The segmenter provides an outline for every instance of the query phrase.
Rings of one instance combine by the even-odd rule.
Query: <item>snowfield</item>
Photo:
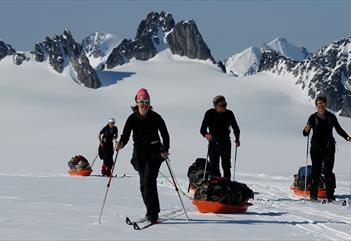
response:
[[[13,65],[9,57],[0,62],[0,107],[1,111],[0,138],[1,158],[0,181],[0,240],[351,240],[351,208],[331,204],[325,205],[307,202],[291,192],[292,175],[306,162],[306,139],[302,135],[302,130],[310,114],[315,111],[313,103],[304,100],[299,87],[294,86],[291,77],[276,77],[267,73],[260,73],[254,76],[235,78],[222,72],[211,63],[173,56],[166,50],[147,62],[132,61],[128,64],[99,74],[103,82],[103,87],[96,90],[85,88],[72,81],[67,68],[62,75],[55,73],[47,63],[27,62],[20,66]],[[82,154],[92,163],[97,151],[97,135],[109,117],[115,117],[120,133],[133,105],[135,92],[142,87],[149,89],[153,108],[165,119],[171,138],[171,164],[183,191],[187,190],[187,169],[197,157],[206,157],[207,143],[199,132],[201,121],[206,110],[212,107],[211,102],[214,96],[220,94],[226,96],[229,109],[233,110],[241,130],[241,146],[238,151],[236,177],[238,181],[246,183],[256,194],[248,213],[235,215],[221,214],[200,214],[185,195],[181,195],[191,220],[187,222],[173,186],[160,175],[158,181],[162,213],[173,213],[168,221],[138,232],[125,224],[126,215],[133,218],[142,217],[145,211],[139,191],[137,174],[130,165],[132,141],[119,153],[115,173],[128,175],[124,178],[113,178],[100,225],[98,220],[108,179],[100,177],[70,177],[67,173],[67,162],[73,155]],[[350,198],[351,146],[335,134],[338,147],[334,171],[337,177],[336,198]],[[351,119],[339,117],[340,124],[347,132],[351,133]],[[93,174],[98,174],[102,161],[96,160]],[[161,172],[170,176],[164,163]]]

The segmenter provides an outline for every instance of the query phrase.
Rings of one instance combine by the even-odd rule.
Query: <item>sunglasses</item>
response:
[[[317,102],[316,105],[323,106],[327,105],[326,104],[325,102]]]
[[[227,108],[227,103],[222,103],[224,104],[218,104],[217,106],[225,108],[226,106]]]
[[[141,104],[146,105],[150,104],[150,99],[140,99],[142,100],[137,100],[137,103]]]

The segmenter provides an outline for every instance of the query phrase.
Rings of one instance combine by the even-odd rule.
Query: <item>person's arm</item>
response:
[[[165,123],[161,116],[160,115],[159,122],[159,131],[161,135],[162,139],[162,140],[164,151],[168,153],[170,146],[170,138],[169,133],[168,131]]]
[[[205,114],[204,118],[201,125],[200,130],[201,135],[207,139],[209,141],[213,140],[212,139],[212,136],[208,131],[210,119],[210,113],[208,110]]]
[[[117,148],[117,146],[118,142],[117,144],[118,133],[118,129],[116,125],[114,128],[113,139],[115,146],[116,150]]]
[[[235,142],[237,145],[238,147],[240,144],[240,130],[236,120],[235,116],[233,112],[231,112],[231,120],[230,122],[233,129],[234,134],[235,138]]]
[[[117,149],[121,149],[128,143],[131,133],[133,127],[133,123],[132,116],[134,115],[130,115],[127,120],[124,127],[121,137],[119,143],[118,141]]]
[[[311,115],[308,120],[303,130],[303,136],[308,136],[310,133],[311,127],[312,129],[312,124],[314,123],[312,119],[313,119],[313,115]]]
[[[345,140],[350,141],[350,136],[343,130],[338,121],[335,115],[334,114],[332,118],[333,120],[333,124],[335,129],[339,135],[345,139]]]
[[[103,144],[102,140],[102,136],[105,130],[105,126],[99,133],[98,135],[99,145],[102,146]]]

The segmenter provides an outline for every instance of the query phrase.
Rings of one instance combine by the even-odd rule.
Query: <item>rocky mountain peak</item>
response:
[[[203,39],[195,23],[193,20],[183,21],[176,24],[171,14],[163,11],[159,13],[153,11],[146,15],[146,19],[141,21],[138,27],[135,40],[125,39],[115,48],[109,56],[106,62],[106,67],[110,69],[127,62],[132,58],[139,60],[147,60],[155,56],[159,52],[167,48],[175,55],[186,56],[193,59],[200,59],[205,60],[210,59],[214,61],[209,49]]]
[[[159,28],[164,32],[168,32],[172,29],[174,28],[175,24],[173,17],[170,13],[165,13],[167,12],[163,11],[159,13],[157,12],[151,12],[147,15],[145,20],[142,20],[138,27],[135,39],[139,39],[146,35],[148,35],[157,36],[159,32]]]
[[[16,51],[11,45],[6,43],[0,39],[0,61],[4,58],[9,55],[12,55],[16,53]]]
[[[70,31],[66,28],[62,35],[55,35],[52,40],[50,37],[46,37],[44,41],[39,43],[35,43],[34,51],[30,52],[34,55],[36,61],[41,62],[45,61],[48,57],[49,63],[53,68],[53,69],[59,73],[62,73],[65,67],[66,67],[70,64],[73,68],[77,77],[75,78],[72,76],[78,83],[90,88],[97,88],[101,86],[101,83],[95,71],[89,63],[89,61],[85,54],[81,45],[75,41]]]

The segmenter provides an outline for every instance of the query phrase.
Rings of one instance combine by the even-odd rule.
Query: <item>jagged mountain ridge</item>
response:
[[[110,69],[123,64],[127,63],[130,59],[134,58],[138,60],[147,60],[155,56],[159,52],[167,48],[169,48],[172,54],[188,57],[194,59],[210,60],[214,61],[209,48],[208,48],[199,31],[194,20],[181,21],[176,24],[171,14],[163,11],[159,13],[153,11],[147,15],[145,20],[142,20],[138,27],[138,29],[134,40],[130,39],[123,39],[121,43],[115,48],[113,50],[106,62],[106,67]]]
[[[278,37],[272,41],[268,44],[263,44],[262,48],[255,47],[251,47],[246,49],[240,53],[234,55],[228,58],[225,62],[227,72],[231,73],[236,76],[242,76],[251,75],[257,73],[260,60],[262,52],[261,49],[266,49],[276,51],[282,55],[293,60],[302,61],[306,59],[311,57],[311,53],[310,53],[303,47],[299,47],[289,42],[284,38]]]
[[[54,38],[52,39],[46,36],[45,41],[35,44],[34,51],[31,52],[37,62],[44,62],[47,58],[49,62],[53,69],[59,73],[63,72],[64,68],[70,64],[73,68],[76,73],[76,78],[72,77],[79,83],[87,87],[92,88],[99,88],[101,84],[96,72],[90,64],[88,59],[83,50],[82,46],[74,40],[72,35],[68,29],[65,29],[63,34],[54,36]]]
[[[320,49],[309,59],[302,61],[295,61],[285,57],[274,51],[268,50],[263,50],[258,72],[268,71],[278,75],[291,74],[296,78],[296,84],[301,86],[302,89],[307,89],[308,96],[313,99],[319,94],[325,95],[328,99],[327,107],[333,111],[338,113],[342,116],[351,117],[351,36],[332,43]]]
[[[150,12],[145,19],[140,22],[136,34],[135,39],[123,39],[122,42],[119,38],[98,31],[83,39],[81,44],[75,41],[69,30],[65,29],[64,33],[60,35],[56,35],[52,38],[46,37],[44,41],[35,44],[34,50],[29,53],[16,52],[10,45],[0,41],[0,60],[6,56],[11,55],[15,64],[19,65],[26,61],[33,59],[38,62],[48,61],[51,67],[58,73],[62,73],[66,67],[70,65],[74,71],[70,71],[71,77],[78,83],[90,88],[98,88],[102,85],[96,72],[102,70],[106,67],[110,69],[128,62],[132,58],[145,61],[153,57],[158,53],[168,48],[172,54],[188,57],[194,59],[210,60],[214,61],[210,51],[203,39],[198,29],[194,20],[181,21],[175,24],[172,14],[161,12]]]
[[[87,56],[92,67],[99,69],[99,65],[102,63],[106,62],[106,61],[108,57],[111,53],[114,47],[118,46],[119,43],[120,45],[121,40],[120,38],[111,34],[106,33],[99,31],[95,31],[97,32],[92,33],[87,37],[83,39],[81,44],[86,55]]]
[[[227,72],[236,76],[242,76],[255,74],[259,72],[270,72],[275,75],[280,76],[289,75],[296,79],[295,85],[301,86],[301,90],[306,92],[310,100],[313,100],[318,94],[325,95],[328,99],[327,107],[331,110],[343,116],[351,117],[351,41],[351,37],[347,37],[323,47],[313,54],[306,54],[307,58],[299,61],[287,55],[288,51],[282,51],[282,49],[269,47],[257,48],[253,47],[249,48],[238,54],[232,56],[226,62]],[[309,53],[303,48],[299,48],[303,51],[299,53]],[[283,38],[278,38],[270,43],[276,42]],[[277,43],[272,46],[277,47]],[[284,38],[281,42],[284,43]]]
[[[295,45],[289,42],[284,38],[280,37],[278,37],[272,41],[268,44],[265,44],[264,47],[265,48],[277,51],[278,52],[282,55],[297,61],[302,61],[310,57],[311,57],[312,54],[308,52],[306,48],[304,47],[298,47]]]

